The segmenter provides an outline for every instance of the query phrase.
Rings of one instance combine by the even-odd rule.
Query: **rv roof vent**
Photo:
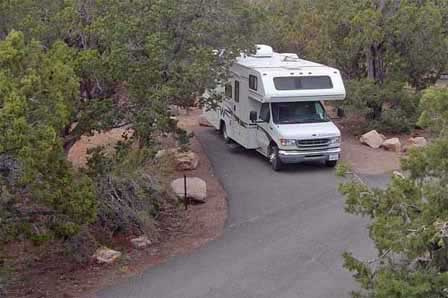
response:
[[[269,58],[273,56],[273,48],[269,46],[265,45],[257,45],[256,48],[256,53],[254,56],[254,57],[265,58]]]
[[[286,62],[291,61],[295,61],[299,60],[299,58],[297,54],[291,53],[281,53],[280,56],[284,59],[282,60]]]

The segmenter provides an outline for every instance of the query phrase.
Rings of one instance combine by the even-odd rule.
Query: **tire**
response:
[[[274,146],[272,146],[270,152],[270,160],[271,166],[274,171],[279,171],[282,169],[283,165],[279,157],[278,147]]]
[[[230,144],[231,143],[231,139],[229,137],[227,133],[227,131],[225,123],[223,123],[222,126],[222,133],[224,140],[226,144]]]
[[[338,161],[327,161],[326,160],[325,165],[330,168],[335,168],[336,166]]]

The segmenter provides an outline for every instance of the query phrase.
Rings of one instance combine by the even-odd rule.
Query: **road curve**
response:
[[[345,214],[343,206],[343,199],[337,192],[338,181],[332,170],[316,165],[297,165],[289,167],[282,172],[272,172],[269,163],[255,153],[241,150],[232,153],[213,129],[199,130],[197,135],[213,165],[215,173],[223,184],[229,199],[229,219],[223,236],[188,256],[175,257],[165,264],[149,270],[141,275],[119,283],[98,293],[98,297],[160,298],[290,298],[295,297],[312,298],[349,297],[349,292],[357,287],[350,273],[343,269],[341,255],[346,249],[363,258],[372,258],[375,254],[373,243],[369,240],[365,219]]]

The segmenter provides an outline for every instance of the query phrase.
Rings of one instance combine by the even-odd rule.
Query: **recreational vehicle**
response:
[[[222,132],[225,142],[238,144],[247,149],[254,149],[270,160],[273,169],[277,171],[286,163],[298,163],[306,161],[320,161],[331,167],[335,166],[340,157],[341,134],[339,130],[329,119],[324,108],[323,101],[344,100],[346,93],[340,72],[336,69],[301,59],[296,54],[282,53],[276,53],[270,46],[258,45],[256,53],[251,55],[242,54],[235,62],[231,68],[231,78],[226,86],[221,86],[219,92],[223,93],[224,100],[219,104],[218,108],[204,112],[207,119],[216,129]]]

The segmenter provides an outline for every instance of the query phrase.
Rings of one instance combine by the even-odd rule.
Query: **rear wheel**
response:
[[[277,146],[272,146],[270,152],[270,160],[271,166],[274,171],[279,171],[281,170],[283,165],[279,157],[279,150]]]
[[[231,140],[228,135],[227,130],[225,123],[223,123],[222,126],[222,133],[225,143],[227,143],[227,144],[231,143]]]
[[[337,161],[326,161],[325,163],[327,167],[332,168],[336,167],[337,163]]]

